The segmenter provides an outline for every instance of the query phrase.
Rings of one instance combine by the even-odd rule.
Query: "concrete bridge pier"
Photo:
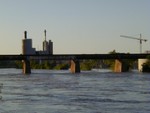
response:
[[[125,61],[120,59],[116,59],[115,62],[114,68],[114,72],[125,72],[129,71],[129,63],[128,65],[126,61],[125,63]]]
[[[71,60],[71,64],[70,69],[71,73],[80,73],[80,64],[79,60]]]
[[[30,60],[29,59],[23,60],[23,74],[31,74],[31,73]]]

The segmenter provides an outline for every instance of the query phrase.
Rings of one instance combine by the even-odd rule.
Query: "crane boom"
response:
[[[133,37],[124,35],[120,35],[120,37],[128,38],[133,39],[144,41],[145,41],[146,43],[147,39],[142,39],[140,35],[140,38]]]
[[[145,42],[149,40],[145,39],[142,39],[142,35],[140,33],[140,38],[128,36],[124,35],[120,35],[120,37],[128,38],[138,40],[140,41],[140,53],[142,53],[142,41],[146,41]]]

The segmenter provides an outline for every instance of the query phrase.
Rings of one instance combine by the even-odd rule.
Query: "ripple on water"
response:
[[[1,90],[0,95],[2,97],[0,100],[0,113],[113,113],[111,112],[118,113],[138,113],[136,112],[148,113],[150,110],[149,106],[150,102],[150,94],[149,90],[150,82],[150,76],[147,74],[142,74],[131,72],[118,74],[110,72],[106,72],[98,70],[88,71],[81,72],[80,74],[71,74],[67,71],[60,71],[38,70],[33,70],[33,74],[27,76],[23,76],[20,70],[13,69],[11,70],[3,70],[3,72],[0,76],[0,84],[4,84],[0,86]]]

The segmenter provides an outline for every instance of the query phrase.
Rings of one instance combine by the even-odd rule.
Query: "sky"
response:
[[[47,29],[47,40],[51,40],[54,44],[54,54],[100,54],[107,53],[115,49],[117,52],[124,53],[130,52],[131,53],[139,53],[139,41],[131,39],[120,37],[120,35],[125,35],[139,38],[141,36],[138,34],[142,34],[142,38],[148,39],[148,42],[143,42],[143,52],[150,49],[150,0],[0,0],[0,54],[22,54],[22,40],[24,37],[24,31],[28,31],[28,38],[32,38],[33,46],[38,50],[42,50],[42,43],[44,39],[44,30]]]

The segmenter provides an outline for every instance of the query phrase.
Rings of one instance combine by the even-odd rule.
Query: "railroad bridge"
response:
[[[29,74],[31,73],[30,60],[37,60],[35,59],[40,60],[70,60],[71,62],[70,71],[73,73],[79,73],[80,71],[80,60],[97,59],[104,59],[102,60],[109,59],[115,59],[115,63],[114,72],[124,72],[129,70],[125,68],[126,66],[126,64],[122,61],[125,59],[146,59],[149,55],[150,57],[150,54],[123,54],[119,53],[117,54],[55,54],[57,55],[53,54],[54,55],[50,54],[40,55],[41,54],[28,55],[30,54],[26,55],[0,55],[0,60],[19,60],[23,61],[23,73],[25,74]]]
[[[23,73],[25,74],[29,74],[31,73],[30,60],[66,60],[71,60],[71,64],[70,69],[72,73],[79,73],[80,71],[80,60],[95,59],[115,59],[115,63],[114,70],[116,72],[123,72],[128,71],[128,69],[126,65],[126,62],[124,62],[124,59],[146,59],[150,54],[126,54],[122,53],[114,54],[57,54],[53,54],[53,44],[51,41],[47,42],[46,39],[46,29],[44,32],[45,39],[43,43],[43,49],[42,53],[40,52],[35,51],[35,48],[32,48],[32,39],[27,39],[27,31],[24,32],[24,38],[22,41],[22,54],[18,55],[0,55],[0,60],[21,60],[23,63]]]

